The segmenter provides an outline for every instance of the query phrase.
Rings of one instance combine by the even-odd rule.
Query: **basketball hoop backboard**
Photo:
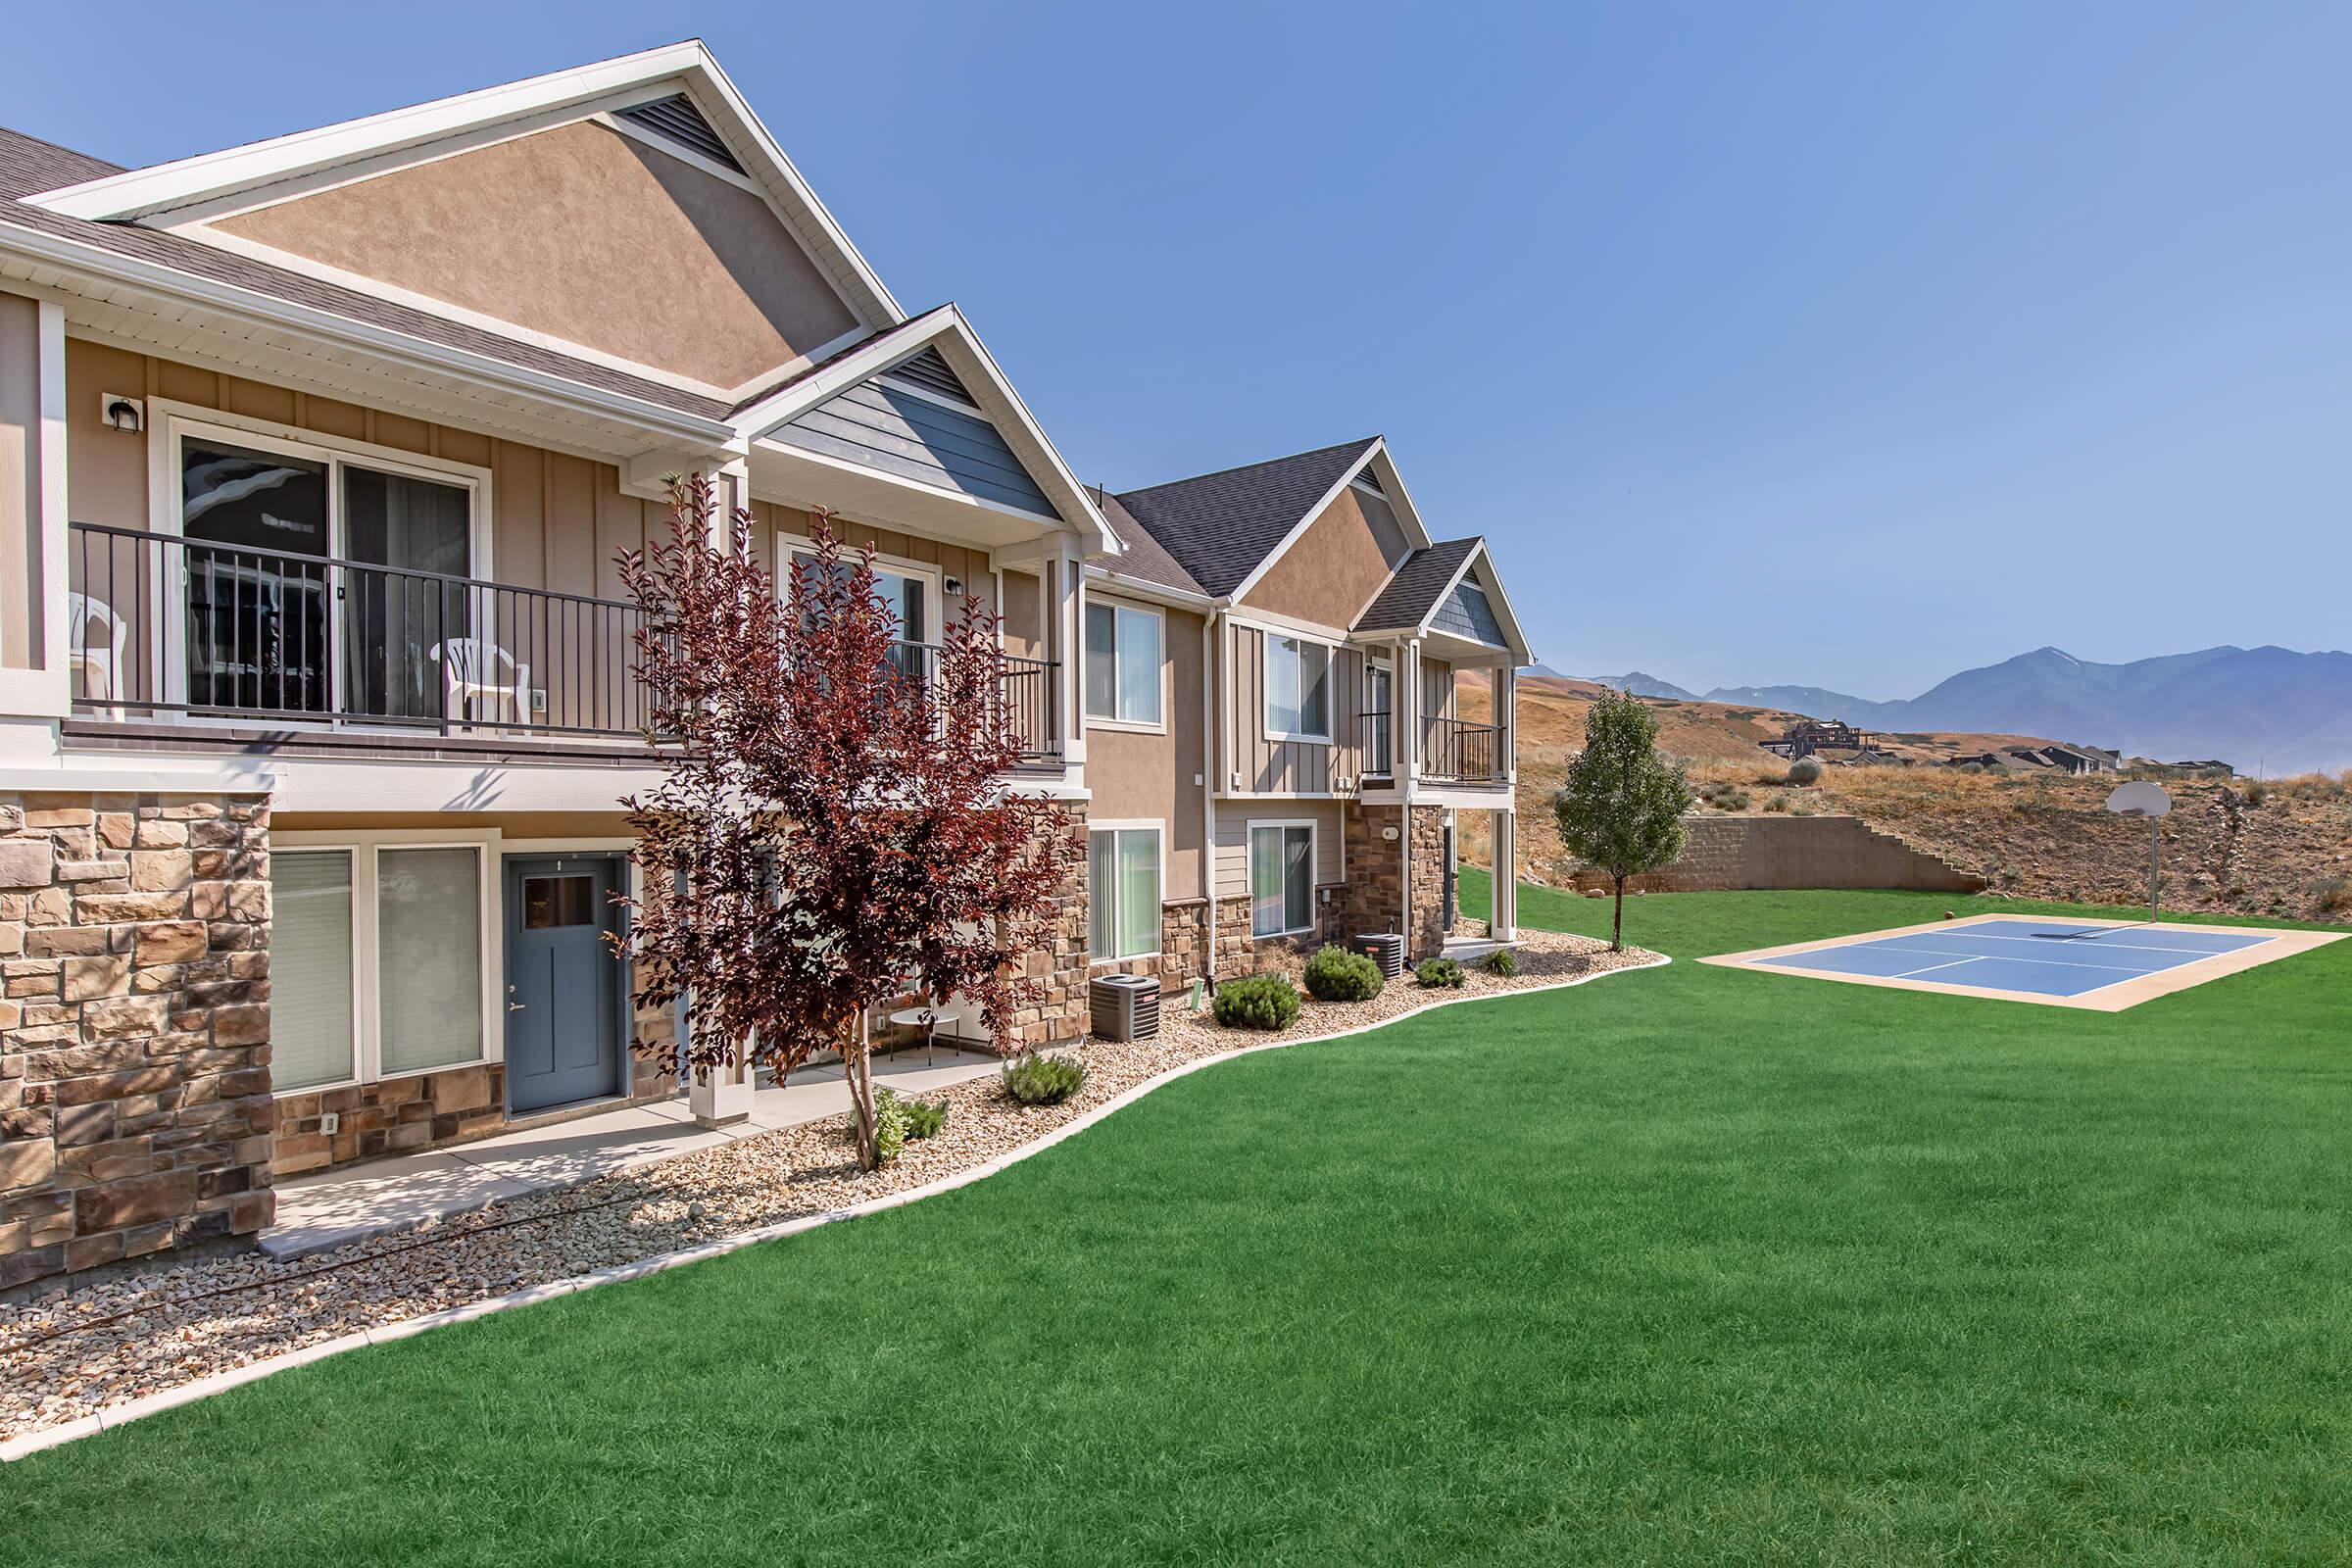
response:
[[[2158,817],[2168,814],[2172,807],[2171,798],[2161,786],[2151,782],[2135,780],[2118,785],[2105,802],[2107,811],[2133,817]]]

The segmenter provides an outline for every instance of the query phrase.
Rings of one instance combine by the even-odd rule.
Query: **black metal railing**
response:
[[[1420,771],[1424,777],[1463,783],[1488,783],[1501,780],[1500,729],[1495,725],[1470,722],[1438,715],[1423,716],[1423,749]]]
[[[633,604],[439,573],[75,522],[71,529],[69,620],[75,709],[118,719],[181,714],[467,734],[642,737],[652,709],[633,668],[644,612]],[[1006,721],[1031,759],[1056,756],[1054,663],[1006,656],[1004,681]],[[909,675],[935,680],[941,652],[936,645],[902,643],[892,656]]]
[[[1361,773],[1368,777],[1388,777],[1394,774],[1394,734],[1391,710],[1386,709],[1368,709],[1358,712],[1358,743],[1362,759]]]

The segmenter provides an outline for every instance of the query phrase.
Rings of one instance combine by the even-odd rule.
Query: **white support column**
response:
[[[20,562],[29,601],[30,637],[21,664],[0,669],[0,712],[28,718],[59,719],[71,711],[72,690],[69,620],[66,597],[69,585],[68,467],[64,309],[56,300],[18,298],[10,303],[29,306],[30,342],[11,330],[0,372],[17,385],[7,396],[14,416],[30,416],[10,444],[23,443],[15,456],[26,505],[24,528],[29,549]]]
[[[1084,642],[1084,581],[1083,561],[1074,538],[1064,533],[1055,537],[1054,555],[1060,603],[1063,677],[1059,683],[1058,720],[1064,745],[1063,758],[1068,770],[1082,769],[1087,755],[1083,718]]]
[[[1491,812],[1492,873],[1492,892],[1489,934],[1494,941],[1510,941],[1516,939],[1516,879],[1517,854],[1515,809],[1499,808]]]
[[[744,1122],[751,1115],[755,1086],[753,1069],[739,1062],[736,1066],[695,1074],[689,1088],[689,1107],[692,1117],[700,1127],[714,1128]]]
[[[1516,764],[1516,668],[1506,663],[1495,669],[1493,686],[1494,698],[1494,720],[1497,727],[1497,767],[1505,784],[1515,784]]]
[[[1397,644],[1395,703],[1398,732],[1396,737],[1396,774],[1400,790],[1408,796],[1421,771],[1422,728],[1421,717],[1422,676],[1419,639],[1404,639]]]

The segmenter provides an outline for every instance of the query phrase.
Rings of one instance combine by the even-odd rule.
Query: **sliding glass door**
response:
[[[184,537],[186,701],[192,707],[302,712],[331,712],[330,524],[326,464],[190,437],[181,445],[181,532]]]

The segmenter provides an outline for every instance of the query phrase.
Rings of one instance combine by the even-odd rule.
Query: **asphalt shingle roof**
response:
[[[1422,625],[1465,561],[1482,542],[1477,536],[1438,542],[1412,552],[1399,564],[1385,586],[1359,617],[1351,631],[1395,630]]]
[[[1201,585],[1168,553],[1155,536],[1124,507],[1119,496],[1098,491],[1097,500],[1117,538],[1127,547],[1124,554],[1108,561],[1111,568],[1120,574],[1147,582],[1195,594],[1205,593]]]
[[[719,421],[730,412],[722,401],[648,379],[266,264],[186,238],[131,223],[90,221],[26,204],[22,198],[123,172],[121,167],[0,127],[0,223],[88,244],[139,261],[337,315],[352,320],[638,399],[692,416]]]
[[[1378,437],[1369,438],[1118,494],[1119,512],[1112,515],[1114,531],[1130,542],[1138,524],[1197,590],[1217,598],[1231,593],[1279,547],[1304,515],[1359,462]],[[1132,557],[1119,563],[1119,570],[1128,570]]]

